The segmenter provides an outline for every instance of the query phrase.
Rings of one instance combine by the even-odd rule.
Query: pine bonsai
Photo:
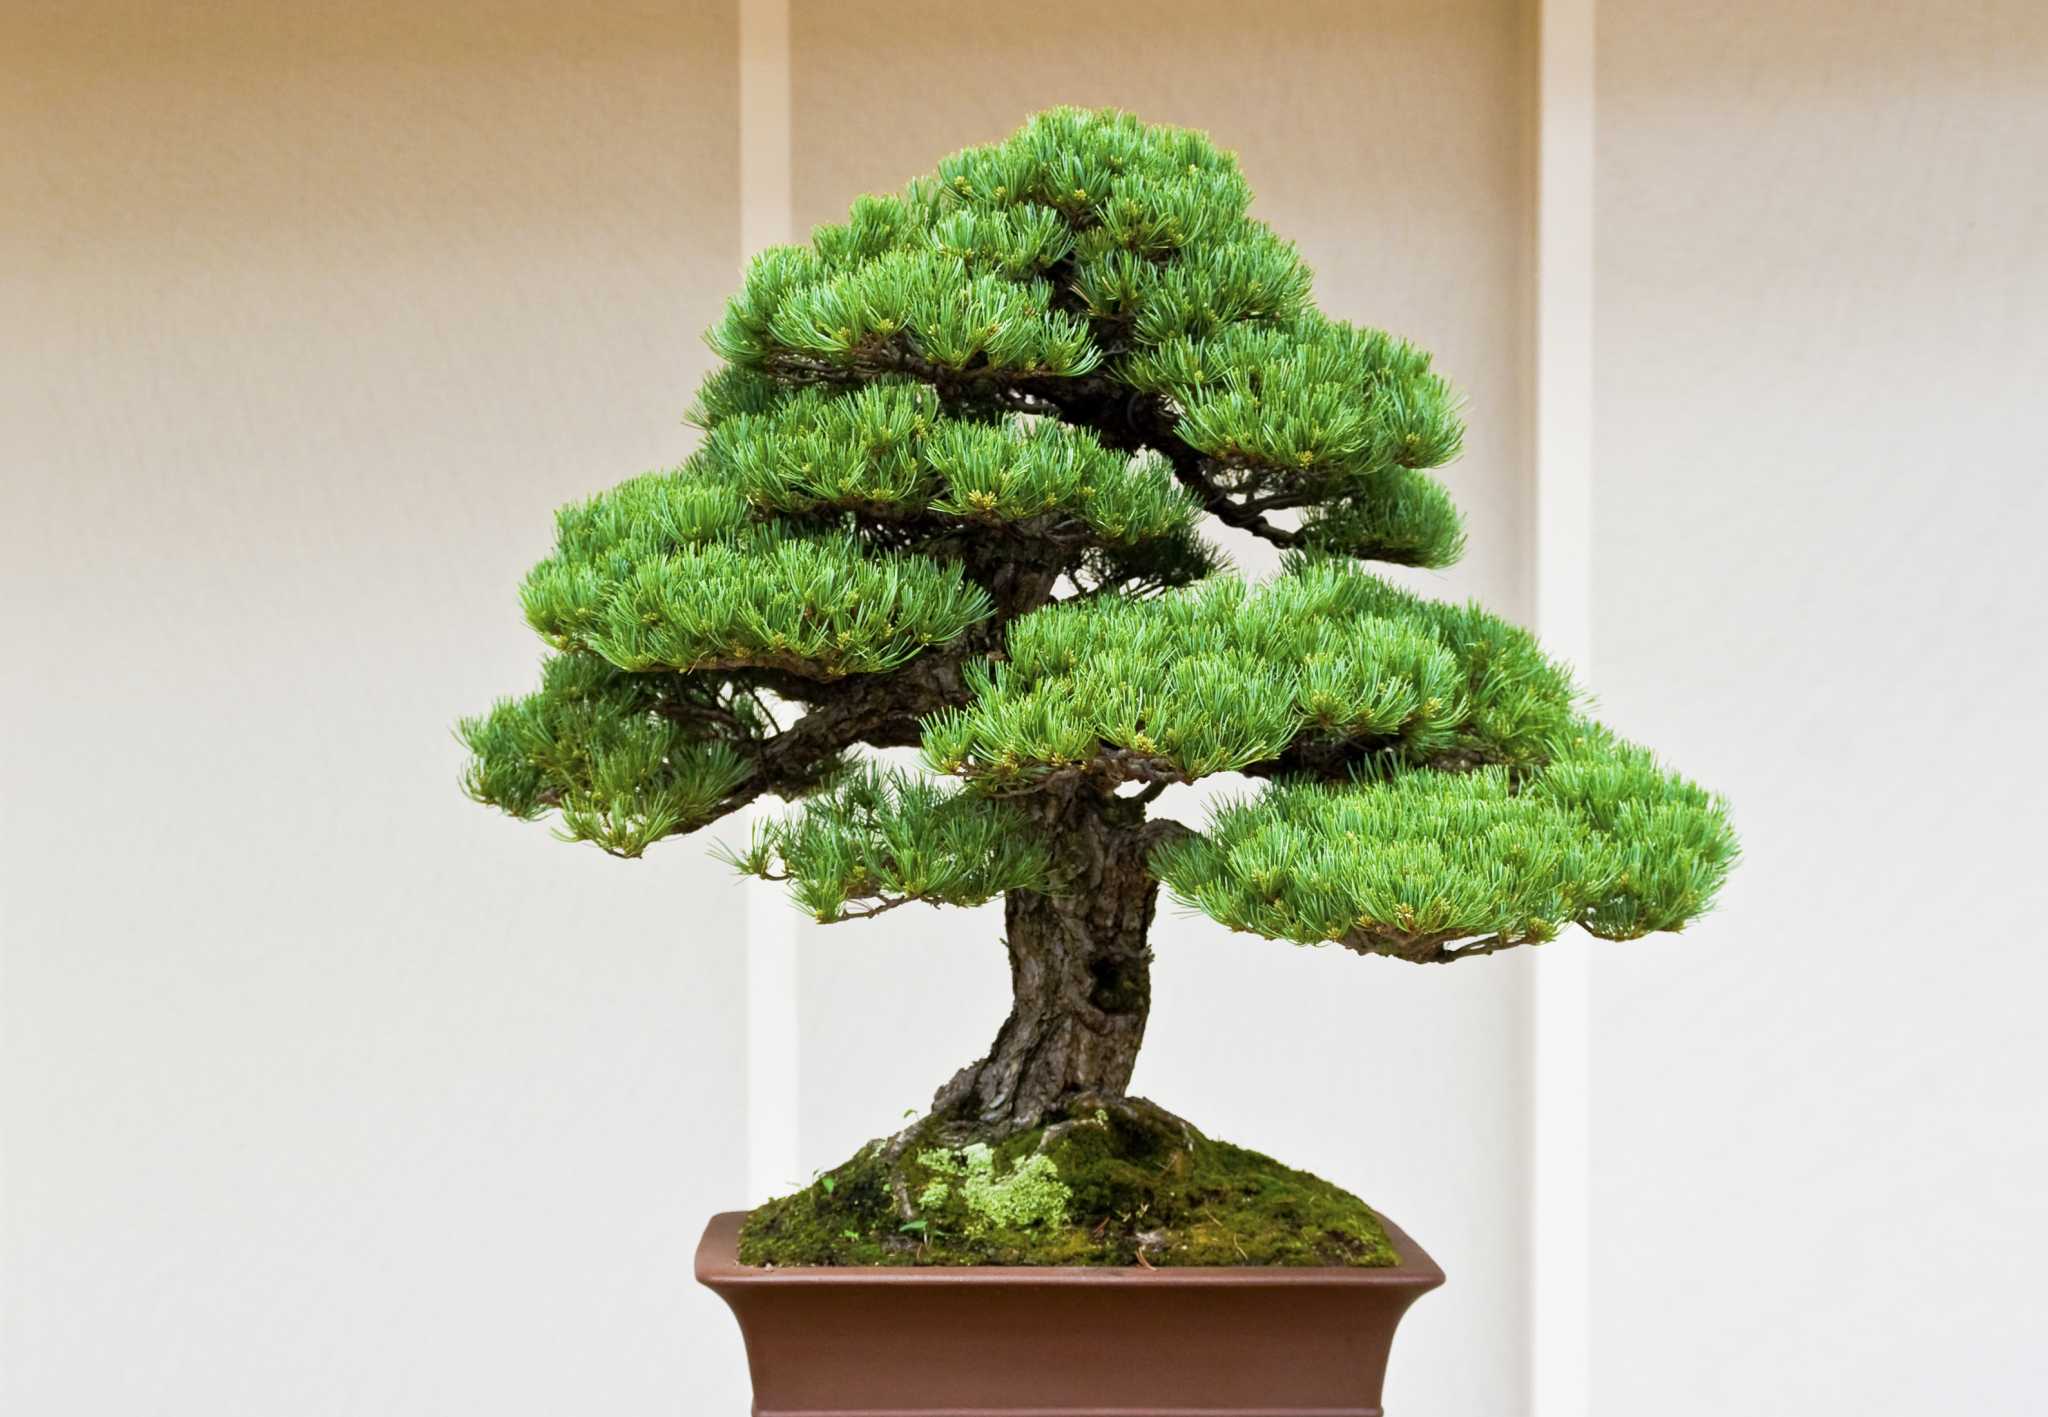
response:
[[[627,858],[773,794],[799,807],[726,855],[745,872],[782,882],[817,921],[861,919],[913,902],[973,906],[1002,896],[1015,1003],[986,1055],[939,1088],[929,1115],[804,1191],[755,1212],[743,1255],[781,1261],[1388,1262],[1371,1212],[1334,1187],[1216,1142],[1127,1091],[1149,1010],[1149,936],[1160,890],[1238,931],[1433,964],[1549,940],[1571,923],[1608,940],[1679,928],[1707,909],[1736,852],[1720,802],[1584,717],[1572,679],[1521,630],[1479,609],[1424,600],[1368,573],[1366,563],[1442,568],[1462,552],[1461,520],[1431,469],[1460,450],[1458,401],[1420,349],[1319,313],[1297,251],[1256,219],[1235,160],[1198,133],[1067,108],[1037,115],[1007,141],[962,151],[896,195],[858,198],[845,222],[760,254],[708,340],[725,364],[704,381],[688,419],[704,432],[693,456],[558,513],[556,550],[524,582],[525,617],[552,648],[536,692],[462,724],[472,797]],[[1167,786],[1233,773],[1265,784],[1214,809],[1201,832],[1147,812]],[[1259,586],[1234,578],[1201,532],[1207,518],[1285,549],[1284,572]],[[860,749],[920,747],[930,774],[877,764]]]

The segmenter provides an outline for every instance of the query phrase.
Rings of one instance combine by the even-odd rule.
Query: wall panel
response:
[[[1472,401],[1469,451],[1448,477],[1470,520],[1473,547],[1464,566],[1417,582],[1439,596],[1479,595],[1512,617],[1527,614],[1531,10],[1516,4],[1180,4],[965,6],[932,3],[832,4],[801,0],[793,8],[795,210],[799,229],[840,217],[853,194],[893,188],[952,149],[1004,135],[1032,110],[1060,102],[1126,106],[1151,119],[1205,127],[1240,153],[1264,218],[1301,243],[1326,311],[1399,331],[1428,346]],[[1525,966],[1512,956],[1440,972],[1240,937],[1166,908],[1157,931],[1156,1008],[1136,1087],[1222,1135],[1319,1171],[1367,1196],[1435,1248],[1453,1282],[1418,1308],[1393,1375],[1393,1409],[1486,1415],[1519,1409],[1525,1388]],[[931,1088],[984,1048],[1002,1015],[1007,983],[996,908],[976,913],[896,912],[874,924],[805,930],[803,966],[806,1164],[831,1165],[929,1099]],[[1160,806],[1199,819],[1192,795],[1176,790]],[[1271,566],[1255,545],[1241,559],[1254,572]]]
[[[1719,915],[1683,937],[1603,951],[1594,992],[1594,1383],[1599,1414],[1712,1414],[1743,1407],[1812,1414],[2035,1411],[2048,1364],[2033,1258],[2048,1248],[2038,1186],[2048,1160],[2039,1007],[2048,969],[2027,925],[2048,907],[2037,859],[2048,825],[2025,746],[2048,688],[2041,647],[2048,456],[2048,204],[2041,181],[2048,144],[2048,12],[2033,4],[1686,4],[1609,0],[1599,13],[1594,661],[1610,718],[1729,796],[1748,852]]]
[[[388,1414],[741,1411],[745,1372],[730,1318],[686,1277],[704,1214],[742,1201],[740,888],[687,841],[631,866],[464,803],[450,722],[531,681],[541,648],[519,620],[516,582],[547,545],[552,507],[684,452],[679,416],[709,356],[697,341],[737,271],[732,6],[343,3],[8,5],[0,22],[0,280],[4,280],[0,572],[11,617],[0,672],[0,903],[5,933],[6,1306],[0,1409],[20,1414]]]

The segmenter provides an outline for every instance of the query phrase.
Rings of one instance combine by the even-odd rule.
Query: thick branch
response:
[[[1052,768],[1041,775],[1002,788],[1004,795],[1064,793],[1083,787],[1105,794],[1128,782],[1141,782],[1160,787],[1190,781],[1188,777],[1168,759],[1127,749],[1104,747],[1093,758]],[[1127,800],[1150,801],[1150,796]]]
[[[1205,509],[1223,523],[1285,548],[1303,543],[1301,533],[1274,525],[1214,480],[1218,464],[1180,438],[1169,405],[1158,395],[1132,391],[1104,378],[1026,383],[1027,392],[1056,406],[1065,420],[1091,426],[1106,444],[1132,453],[1149,448],[1167,458],[1177,480],[1195,494]],[[1298,505],[1287,498],[1267,498],[1266,506]]]
[[[876,675],[853,675],[830,681],[812,681],[767,670],[746,671],[749,677],[771,692],[809,705],[809,711],[784,730],[750,745],[737,745],[754,758],[756,773],[741,789],[747,802],[767,791],[791,796],[814,787],[842,753],[858,744],[879,747],[913,746],[921,740],[921,720],[941,709],[963,705],[971,698],[961,671],[966,658],[985,652],[977,645],[945,652],[929,651],[897,669]]]
[[[1304,544],[1305,537],[1298,531],[1277,526],[1234,499],[1208,476],[1206,469],[1212,464],[1191,449],[1185,449],[1189,456],[1185,459],[1164,448],[1159,450],[1167,454],[1178,480],[1196,494],[1206,509],[1226,525],[1249,533],[1282,548]]]
[[[1183,823],[1170,818],[1158,818],[1147,821],[1139,833],[1144,850],[1148,853],[1160,846],[1175,842],[1197,834]]]
[[[1290,742],[1277,758],[1247,765],[1239,770],[1247,776],[1266,778],[1306,776],[1326,781],[1345,781],[1352,777],[1374,757],[1399,746],[1399,738],[1376,735],[1341,735],[1317,730],[1305,732]]]

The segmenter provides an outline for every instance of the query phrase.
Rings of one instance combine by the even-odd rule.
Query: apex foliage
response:
[[[1252,195],[1233,158],[1200,135],[1111,112],[1052,110],[1002,142],[963,151],[894,195],[864,197],[807,243],[761,252],[708,339],[725,364],[703,383],[689,417],[704,433],[691,457],[559,513],[555,547],[522,587],[526,618],[553,649],[538,691],[464,723],[470,795],[524,818],[555,811],[566,834],[628,857],[771,793],[803,804],[731,856],[746,871],[786,881],[807,912],[834,921],[913,901],[972,905],[1008,892],[1058,898],[1100,888],[1069,840],[1074,802],[1105,832],[1145,831],[1151,871],[1183,902],[1241,931],[1437,961],[1550,938],[1572,922],[1611,939],[1676,928],[1707,909],[1736,852],[1720,802],[1588,721],[1571,679],[1524,632],[1479,609],[1420,599],[1368,573],[1366,562],[1439,568],[1461,554],[1464,531],[1434,468],[1460,450],[1458,400],[1420,349],[1320,313],[1297,250],[1248,213]],[[1161,787],[1227,771],[1268,784],[1216,810],[1203,833],[1140,824]],[[1288,549],[1284,574],[1256,588],[1228,576],[1201,531],[1212,521]],[[848,765],[858,748],[912,746],[942,779]]]

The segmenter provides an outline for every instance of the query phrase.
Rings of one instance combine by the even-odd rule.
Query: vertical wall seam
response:
[[[747,1182],[751,1204],[801,1181],[799,979],[796,913],[757,889],[750,892],[745,909]],[[738,0],[739,245],[742,262],[764,247],[793,240],[791,53],[789,0]]]
[[[1595,0],[1540,0],[1538,63],[1535,595],[1536,628],[1549,650],[1576,667],[1582,683],[1591,685],[1591,515],[1592,511],[1595,81]],[[1533,997],[1531,1131],[1531,1392],[1534,1417],[1586,1417],[1591,1402],[1590,1263],[1590,941],[1576,934],[1537,952]]]

